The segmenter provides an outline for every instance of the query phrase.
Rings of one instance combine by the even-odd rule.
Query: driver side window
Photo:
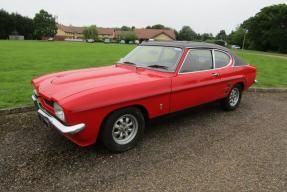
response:
[[[185,73],[190,72],[201,71],[206,70],[213,69],[213,65],[212,52],[211,50],[203,49],[190,49],[188,53],[180,71],[180,73]]]

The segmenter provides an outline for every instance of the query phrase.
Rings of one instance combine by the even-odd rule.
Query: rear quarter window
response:
[[[227,66],[231,61],[231,57],[226,53],[220,51],[216,51],[215,49],[214,53],[215,67],[216,68],[221,68]]]

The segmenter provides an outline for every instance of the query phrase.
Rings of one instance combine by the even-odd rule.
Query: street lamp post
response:
[[[243,41],[242,50],[244,50],[245,43],[246,39],[246,36],[248,32],[247,28],[245,31],[244,29],[245,34],[244,32],[244,37]]]

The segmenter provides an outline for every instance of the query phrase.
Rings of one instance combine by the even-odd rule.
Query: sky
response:
[[[22,15],[32,17],[42,8],[57,17],[57,22],[65,25],[86,26],[94,24],[103,27],[119,27],[124,25],[131,26],[135,26],[139,28],[160,23],[166,26],[179,30],[182,26],[187,25],[198,33],[210,33],[217,34],[222,28],[229,33],[233,30],[245,20],[259,12],[263,7],[275,4],[283,3],[287,3],[287,0],[199,0],[177,0],[173,1],[163,0],[105,0],[45,0],[0,0],[0,8],[10,12],[16,12]]]

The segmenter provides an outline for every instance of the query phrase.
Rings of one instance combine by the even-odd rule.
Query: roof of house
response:
[[[136,29],[134,30],[136,34],[139,39],[151,39],[163,33],[164,34],[165,34],[170,37],[170,38],[175,40],[176,38],[174,30],[168,29],[147,29],[144,28],[140,29]]]
[[[57,27],[65,32],[70,33],[75,33],[82,34],[85,28],[86,27],[77,27],[70,25],[71,26],[67,26],[60,24],[58,24]],[[114,29],[112,28],[97,28],[98,34],[103,35],[113,35],[114,33]]]
[[[83,33],[84,27],[78,27],[70,25],[71,26],[67,26],[60,24],[58,24],[57,27],[63,31],[67,33],[79,33],[79,34]]]
[[[98,34],[103,35],[113,35],[115,32],[116,31],[112,28],[97,28],[98,32]]]

